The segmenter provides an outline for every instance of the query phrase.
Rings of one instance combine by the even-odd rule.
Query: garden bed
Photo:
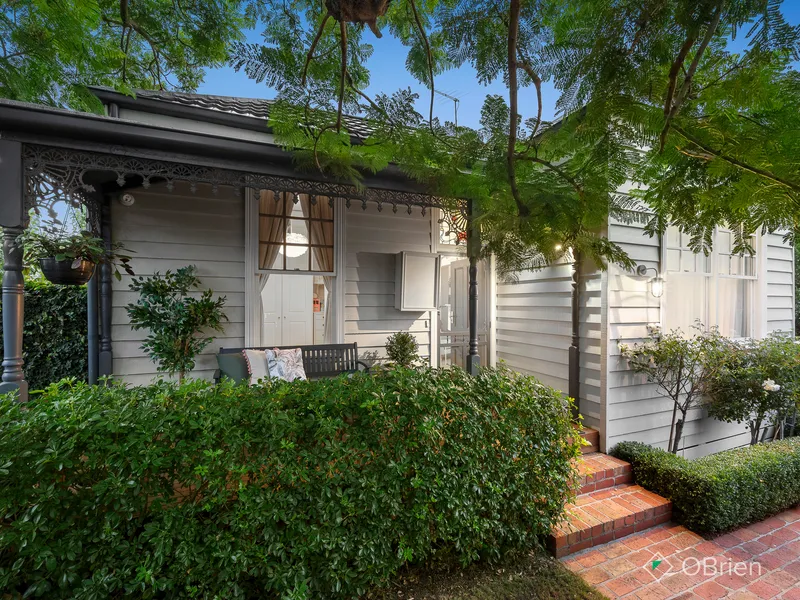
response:
[[[610,452],[614,456],[631,463],[636,484],[673,501],[673,520],[698,533],[705,534],[718,534],[752,522],[759,521],[800,503],[800,437],[730,450],[694,460],[690,460],[637,442],[625,442],[618,445]]]

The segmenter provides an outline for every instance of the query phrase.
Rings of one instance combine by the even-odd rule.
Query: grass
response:
[[[605,597],[555,559],[539,554],[531,554],[493,567],[481,565],[453,571],[412,570],[399,577],[390,588],[373,597],[377,600],[604,600]]]

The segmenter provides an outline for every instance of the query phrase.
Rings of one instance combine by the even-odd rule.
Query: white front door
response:
[[[282,276],[283,282],[283,346],[297,346],[310,345],[314,344],[313,335],[313,276],[288,275]]]
[[[263,310],[262,323],[262,346],[300,346],[313,344],[313,276],[271,274],[261,294]]]
[[[264,288],[261,293],[263,311],[262,324],[262,344],[265,346],[279,346],[283,345],[282,328],[282,302],[283,298],[282,287],[282,275],[270,275]]]

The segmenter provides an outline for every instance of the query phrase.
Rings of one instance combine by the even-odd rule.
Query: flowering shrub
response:
[[[562,516],[580,449],[572,426],[569,400],[534,379],[502,370],[485,369],[475,378],[460,370],[396,369],[312,382],[270,380],[259,386],[211,385],[202,381],[131,388],[62,383],[21,405],[9,395],[0,397],[0,596],[80,600],[104,598],[213,599],[285,598],[295,600],[353,598],[386,581],[404,565],[437,557],[466,563],[533,547]]]
[[[724,352],[720,354],[720,363],[709,383],[707,404],[710,415],[727,422],[746,423],[751,435],[751,445],[757,443],[769,425],[779,425],[796,403],[800,378],[800,354],[793,338],[779,335],[772,335],[762,340],[739,342],[726,341]]]
[[[670,437],[669,450],[674,453],[678,451],[687,412],[698,403],[705,392],[710,376],[718,363],[716,357],[724,346],[722,338],[714,328],[705,332],[699,324],[695,328],[695,335],[688,337],[677,329],[664,334],[658,326],[648,326],[649,337],[642,343],[632,344],[619,344],[620,354],[627,359],[629,366],[634,372],[644,374],[649,382],[656,384],[660,392],[671,399],[674,403],[672,428]]]

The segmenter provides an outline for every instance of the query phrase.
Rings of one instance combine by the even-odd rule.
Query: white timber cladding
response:
[[[794,248],[784,241],[782,233],[775,233],[762,236],[762,254],[766,255],[762,263],[761,276],[766,280],[762,295],[764,302],[766,318],[766,331],[794,331],[794,312],[795,302],[794,293],[795,289],[794,284]]]
[[[397,331],[411,331],[419,345],[420,356],[429,357],[431,353],[431,311],[402,312],[395,309],[395,281],[396,253],[403,251],[432,253],[431,217],[421,215],[420,208],[414,208],[410,216],[405,210],[393,211],[386,207],[380,212],[376,204],[370,203],[365,211],[356,203],[346,212],[344,288],[344,341],[358,343],[360,358],[373,361],[385,359],[385,343],[388,336]]]
[[[609,449],[621,441],[635,440],[661,447],[667,447],[672,419],[672,402],[658,393],[655,385],[647,383],[643,376],[633,374],[619,353],[618,343],[640,343],[647,334],[647,325],[661,323],[661,302],[668,302],[669,298],[657,299],[650,292],[648,283],[652,270],[642,279],[611,264],[607,272],[608,328],[604,349],[607,355],[607,383],[601,391],[605,407],[604,448]],[[758,246],[759,275],[756,283],[755,334],[760,337],[777,330],[793,332],[793,251],[779,233],[761,236]],[[690,410],[684,430],[682,445],[684,457],[692,458],[747,444],[750,440],[744,425],[724,423],[710,418],[701,406]],[[619,244],[637,264],[661,268],[659,238],[645,235],[642,225],[622,223],[610,218],[608,233],[610,240]]]
[[[132,190],[136,202],[130,207],[122,206],[114,197],[111,202],[112,239],[133,251],[131,265],[137,275],[146,276],[195,264],[203,289],[210,288],[218,295],[227,297],[224,311],[228,318],[223,331],[214,333],[215,339],[198,358],[193,376],[210,379],[217,367],[215,355],[220,347],[240,347],[244,346],[245,294],[244,275],[245,229],[244,194],[223,186],[214,194],[209,185],[198,185],[194,194],[188,184],[176,183],[172,192],[163,184],[154,185],[149,189]],[[148,332],[131,330],[125,306],[137,299],[137,294],[129,290],[130,277],[123,274],[122,281],[113,283],[112,339],[114,375],[131,384],[148,384],[158,375],[155,364],[141,350],[141,343]]]
[[[496,280],[496,355],[498,362],[518,372],[535,376],[543,383],[568,394],[569,350],[572,339],[572,298],[573,264],[566,259],[539,270],[518,272],[512,281]],[[580,379],[580,408],[586,425],[599,428],[602,419],[601,390],[602,368],[601,338],[602,324],[602,273],[585,260],[579,275],[580,305],[579,317]]]

